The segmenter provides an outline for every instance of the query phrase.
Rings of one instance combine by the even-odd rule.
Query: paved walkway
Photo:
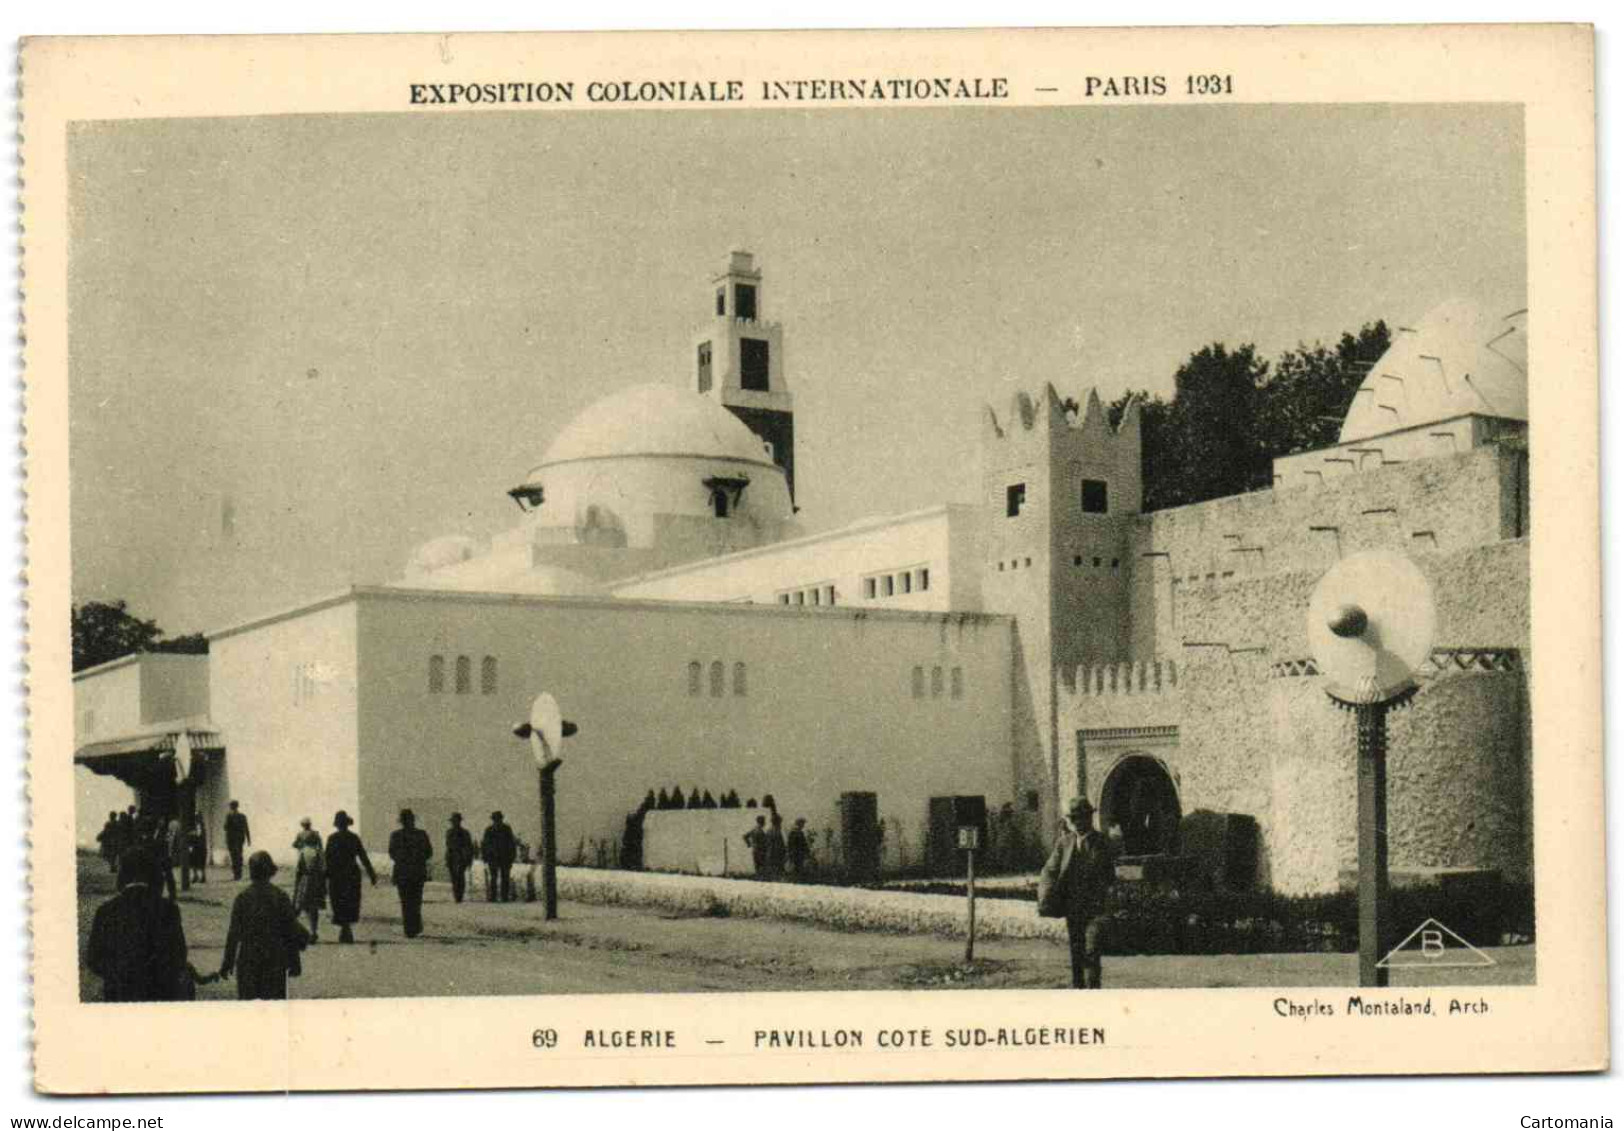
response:
[[[709,991],[713,992],[925,988],[1047,988],[1065,985],[1069,970],[1064,947],[1042,939],[988,941],[978,945],[975,965],[963,963],[963,942],[934,936],[836,931],[806,923],[659,913],[651,910],[564,902],[558,922],[544,922],[541,904],[453,903],[447,883],[431,883],[426,891],[424,936],[410,942],[401,935],[395,891],[385,882],[366,890],[357,946],[336,945],[336,930],[323,918],[320,943],[304,956],[305,975],[292,982],[293,997],[315,998]],[[1356,958],[1350,955],[1251,955],[1207,957],[1106,957],[1105,980],[1112,987],[1348,986],[1356,982]],[[241,888],[211,869],[213,881],[182,894],[180,904],[194,964],[202,972],[219,968],[230,901]],[[1492,968],[1430,972],[1432,984],[1525,984],[1533,981],[1533,947],[1491,949]],[[112,893],[111,879],[98,860],[81,859],[79,924],[81,949],[95,908]],[[222,981],[199,990],[204,999],[234,997],[234,984]],[[98,979],[83,974],[81,990],[87,1001],[99,997]],[[1415,974],[1400,973],[1394,985],[1422,984]]]

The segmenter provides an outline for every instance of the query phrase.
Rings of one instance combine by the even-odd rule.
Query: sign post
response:
[[[971,825],[957,829],[958,846],[966,851],[967,863],[968,932],[965,959],[967,963],[973,963],[976,931],[975,855],[979,844],[979,828]]]
[[[530,720],[513,727],[514,736],[529,739],[532,756],[538,767],[541,849],[543,867],[544,919],[557,920],[557,842],[556,838],[555,775],[562,763],[562,739],[578,732],[577,724],[563,719],[553,695],[543,692],[533,701]]]
[[[1431,652],[1436,614],[1430,584],[1411,559],[1390,551],[1369,551],[1345,558],[1330,569],[1315,587],[1307,612],[1307,633],[1329,697],[1340,707],[1354,712],[1357,720],[1357,785],[1359,984],[1364,987],[1385,987],[1389,971],[1381,965],[1390,933],[1386,767],[1388,710],[1408,703],[1419,690],[1413,676]]]

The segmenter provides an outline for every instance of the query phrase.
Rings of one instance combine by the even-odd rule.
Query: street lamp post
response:
[[[512,727],[513,735],[530,741],[532,756],[538,768],[541,845],[543,869],[544,919],[557,920],[557,850],[555,796],[555,775],[562,763],[562,740],[579,732],[576,724],[563,718],[554,696],[543,692],[533,701],[530,720]]]

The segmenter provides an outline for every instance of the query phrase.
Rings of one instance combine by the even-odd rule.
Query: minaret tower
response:
[[[785,381],[781,324],[764,320],[762,277],[749,251],[732,251],[724,270],[712,279],[711,316],[696,335],[694,346],[694,387],[699,394],[716,399],[770,446],[773,459],[784,471],[794,500],[794,449],[793,398]]]

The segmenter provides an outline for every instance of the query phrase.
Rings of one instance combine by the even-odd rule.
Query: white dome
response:
[[[763,442],[729,411],[706,397],[664,384],[642,384],[605,397],[582,411],[556,438],[531,476],[545,467],[572,461],[627,456],[678,456],[727,459],[769,467],[775,466]]]
[[[430,572],[470,560],[476,556],[478,548],[473,539],[459,535],[446,535],[426,542],[416,549],[409,559],[409,570]]]
[[[1343,424],[1339,443],[1346,444],[1471,413],[1527,421],[1527,311],[1490,312],[1466,300],[1451,300],[1433,310],[1413,328],[1400,328],[1391,347],[1377,362],[1355,396]]]

